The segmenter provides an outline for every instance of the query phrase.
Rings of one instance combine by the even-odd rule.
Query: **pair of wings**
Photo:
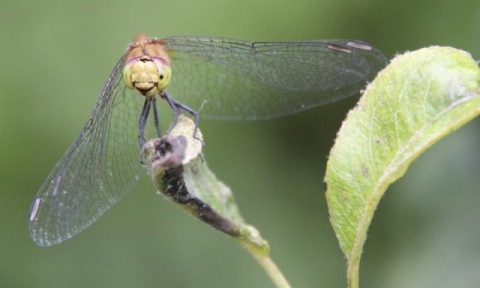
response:
[[[172,67],[172,80],[166,92],[178,102],[197,110],[202,107],[199,117],[213,119],[248,120],[275,118],[341,99],[358,93],[386,63],[386,59],[379,50],[362,42],[350,40],[327,40],[292,42],[250,42],[224,38],[170,37],[161,41],[170,58]],[[128,51],[120,59],[111,73],[83,130],[49,175],[36,195],[31,207],[29,222],[31,237],[38,245],[47,246],[59,243],[80,232],[90,225],[131,190],[144,172],[140,163],[140,150],[138,138],[138,122],[144,99],[141,95],[127,88],[121,78]]]

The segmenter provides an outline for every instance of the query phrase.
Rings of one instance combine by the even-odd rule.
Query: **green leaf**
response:
[[[349,287],[358,287],[358,275],[360,259],[368,228],[379,201],[390,184],[401,177],[406,171],[409,165],[424,151],[436,142],[473,118],[480,113],[480,101],[479,90],[480,72],[477,64],[468,53],[456,49],[443,47],[431,47],[397,56],[378,76],[368,87],[358,104],[349,114],[337,136],[335,144],[331,151],[327,165],[326,177],[327,189],[326,195],[332,224],[342,249],[348,260],[348,275]]]
[[[270,248],[268,242],[262,238],[258,230],[254,227],[245,223],[234,200],[233,194],[229,187],[217,178],[207,165],[205,155],[202,154],[203,142],[203,135],[196,125],[190,118],[180,115],[173,130],[164,137],[148,141],[142,148],[142,161],[148,169],[154,185],[160,194],[165,196],[189,214],[221,232],[232,237],[254,257],[278,288],[290,288],[290,285],[276,265],[270,257]]]

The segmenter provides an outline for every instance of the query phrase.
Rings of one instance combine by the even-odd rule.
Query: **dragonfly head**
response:
[[[126,64],[123,73],[123,78],[128,88],[136,90],[145,96],[150,97],[161,91],[165,90],[170,82],[171,76],[171,68],[160,58],[154,58],[145,55]]]

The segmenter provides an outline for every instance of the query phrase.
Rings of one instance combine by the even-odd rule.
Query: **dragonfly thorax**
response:
[[[170,67],[162,62],[161,59],[156,59],[145,55],[126,64],[122,74],[126,85],[131,89],[135,89],[143,95],[148,97],[152,97],[158,92],[163,91],[169,84],[171,77],[171,71]]]

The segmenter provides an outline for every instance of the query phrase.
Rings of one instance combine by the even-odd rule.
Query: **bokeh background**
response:
[[[250,256],[229,238],[193,219],[169,202],[156,195],[147,177],[123,200],[82,233],[58,246],[43,248],[35,246],[28,234],[27,215],[31,201],[47,175],[81,130],[111,69],[135,34],[142,32],[158,37],[181,35],[222,36],[261,41],[343,38],[361,39],[377,46],[390,58],[399,53],[432,45],[446,45],[470,51],[476,60],[480,58],[480,4],[479,0],[445,1],[426,0],[414,1],[271,0],[129,1],[23,1],[3,0],[0,4],[0,164],[0,287],[273,287],[268,278]],[[207,142],[206,159],[214,172],[232,188],[243,215],[270,242],[273,258],[294,287],[345,287],[345,261],[329,222],[322,181],[328,153],[342,120],[358,99],[355,97],[278,120],[262,122],[228,122],[202,121],[201,126]],[[361,268],[361,287],[480,287],[480,192],[480,122],[475,120],[440,142],[418,159],[401,180],[392,185],[380,205],[370,229]]]

